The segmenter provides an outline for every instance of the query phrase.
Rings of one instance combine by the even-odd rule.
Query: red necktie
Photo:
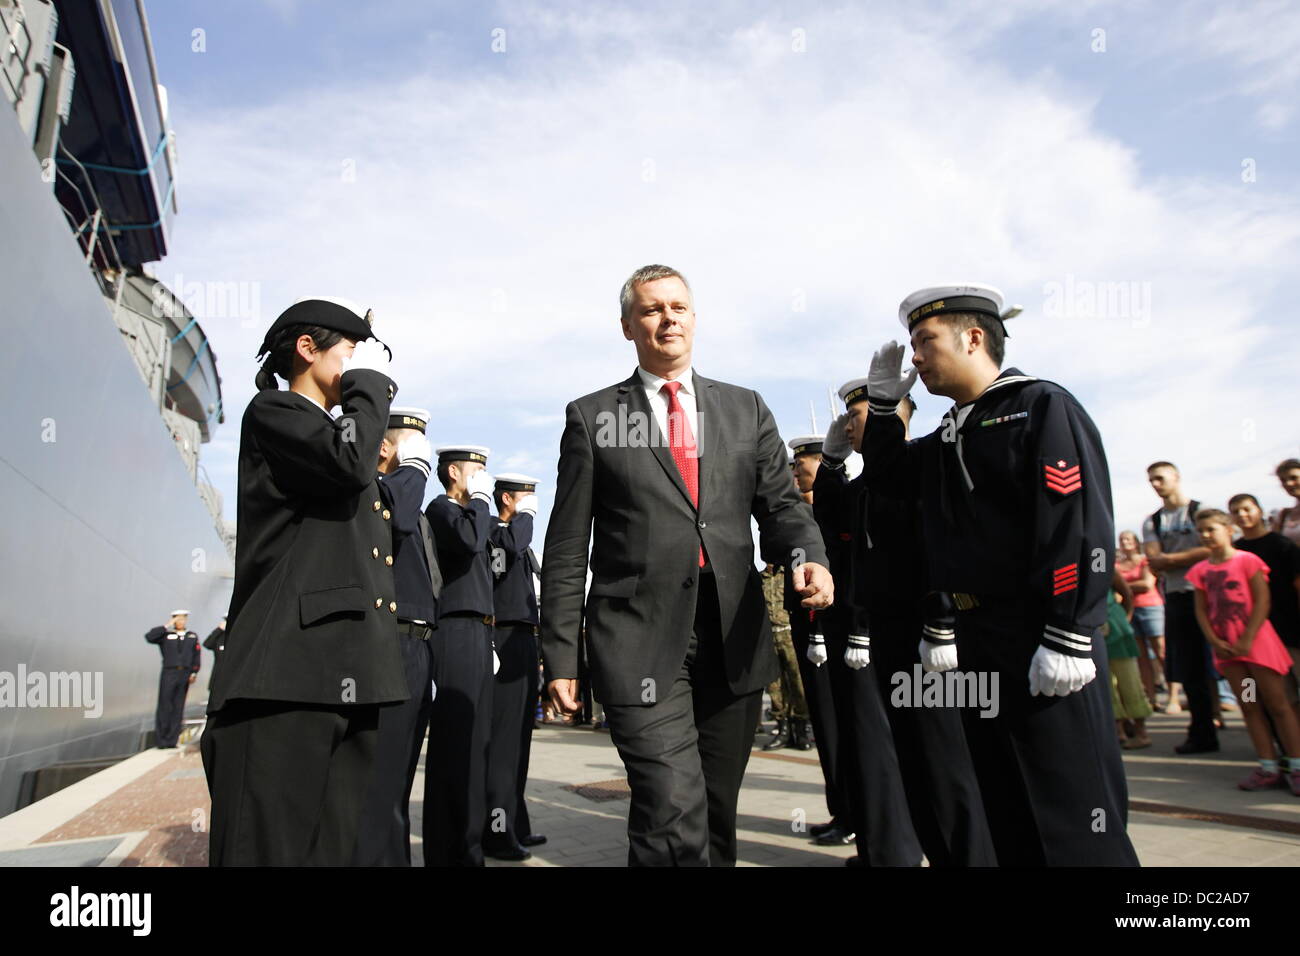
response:
[[[665,383],[661,390],[668,393],[668,424],[669,442],[672,455],[686,486],[692,502],[698,510],[698,451],[689,420],[676,394],[683,384],[679,380]],[[699,566],[703,567],[706,563],[704,551],[701,545],[699,556]]]

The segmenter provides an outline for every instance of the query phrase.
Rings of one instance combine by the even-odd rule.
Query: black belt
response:
[[[422,624],[411,621],[398,621],[398,633],[407,635],[417,639],[426,640],[430,638],[433,629],[432,625],[425,623]]]
[[[535,622],[520,620],[508,620],[494,619],[494,626],[498,628],[516,627],[537,628],[538,626]]]
[[[193,670],[190,667],[182,665],[163,665],[163,669],[166,670],[174,669],[177,670]]]
[[[483,615],[470,611],[458,611],[456,612],[449,612],[440,616],[444,618],[465,618],[477,620],[487,626],[494,626],[496,618],[492,615]]]

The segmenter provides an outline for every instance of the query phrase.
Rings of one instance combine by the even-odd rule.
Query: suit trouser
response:
[[[358,866],[409,866],[411,861],[409,799],[428,723],[431,708],[430,689],[432,663],[428,635],[433,633],[431,628],[415,626],[425,637],[414,636],[405,631],[398,634],[409,696],[406,702],[381,709],[379,717],[376,765],[362,818],[353,863]]]
[[[231,701],[210,716],[200,746],[212,802],[208,862],[213,866],[257,865],[261,866],[348,865],[352,860],[362,811],[374,772],[380,710],[398,705],[360,704],[330,706],[289,702],[240,699]]]
[[[192,672],[188,667],[165,667],[161,670],[155,724],[155,744],[160,747],[171,747],[177,744],[183,722],[184,707],[190,676]]]
[[[816,744],[817,753],[823,776],[826,805],[833,821],[846,820],[847,812],[838,771],[837,756],[839,735],[830,684],[829,668],[824,664],[817,668],[806,657],[813,625],[809,620],[807,611],[802,609],[791,612],[791,633]]]
[[[426,759],[422,833],[425,866],[483,866],[482,833],[487,814],[486,793],[486,761],[490,730],[493,687],[491,629],[480,617],[442,617],[431,639],[433,697]]]
[[[915,679],[922,622],[919,606],[900,611],[871,607],[871,648],[872,666],[888,716],[912,823],[930,866],[996,866],[997,861],[974,768],[966,742],[961,712],[956,706],[897,707],[893,692],[905,684],[894,675],[906,674],[908,684]]]
[[[611,736],[626,766],[631,793],[628,826],[630,866],[732,866],[737,858],[736,820],[738,796],[761,708],[762,688],[738,696],[727,684],[716,587],[711,574],[701,574],[695,623],[682,668],[665,695],[647,705],[604,705]]]
[[[1213,701],[1218,692],[1217,684],[1218,674],[1214,671],[1208,644],[1201,632],[1195,616],[1194,592],[1180,592],[1166,595],[1165,622],[1166,639],[1172,648],[1174,679],[1181,682],[1187,694],[1191,719],[1187,732],[1188,740],[1199,743],[1217,743],[1218,736],[1213,717]]]
[[[1114,728],[1105,644],[1098,636],[1091,645],[1097,676],[1079,691],[1063,697],[1030,696],[1028,682],[1029,666],[1042,634],[1043,621],[1014,604],[985,605],[958,613],[956,628],[957,648],[961,671],[983,672],[997,679],[998,715],[981,718],[978,706],[964,708],[966,735],[1000,866],[1137,866],[1138,860],[1126,832],[1128,802],[1126,781]]]
[[[839,729],[838,760],[844,794],[861,862],[871,866],[918,866],[923,852],[913,829],[890,726],[872,664],[855,671],[843,661],[848,644],[847,622],[842,612],[832,607],[824,616],[828,661],[823,667],[828,668]]]
[[[494,634],[500,666],[494,677],[491,705],[491,726],[486,765],[486,802],[487,812],[482,839],[485,846],[512,847],[529,832],[522,828],[518,813],[522,798],[521,761],[528,759],[523,752],[525,740],[522,730],[526,717],[529,741],[533,722],[531,704],[535,701],[537,682],[537,656],[533,626],[528,624],[513,624],[496,627]]]

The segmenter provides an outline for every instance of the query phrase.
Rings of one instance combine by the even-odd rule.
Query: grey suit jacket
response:
[[[542,570],[542,648],[547,680],[577,677],[579,636],[584,624],[594,692],[604,704],[650,703],[667,693],[685,657],[695,616],[699,583],[698,550],[702,543],[716,579],[728,680],[734,693],[746,693],[771,683],[777,672],[759,574],[754,565],[751,517],[758,522],[762,558],[788,567],[795,560],[826,564],[823,542],[810,508],[795,492],[784,444],[769,410],[757,392],[694,375],[700,424],[699,507],[693,505],[664,435],[660,435],[636,370],[627,380],[575,400],[567,405],[554,504],[545,541],[546,562]],[[583,601],[590,543],[591,587]]]

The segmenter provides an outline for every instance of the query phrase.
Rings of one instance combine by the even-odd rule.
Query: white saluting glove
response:
[[[528,494],[515,503],[515,511],[519,513],[525,513],[536,517],[538,506],[538,500],[536,494]]]
[[[830,425],[823,440],[822,454],[824,459],[830,459],[836,462],[842,462],[847,459],[852,449],[847,434],[848,413],[846,412],[835,418]]]
[[[396,451],[399,463],[405,463],[410,460],[417,460],[423,462],[426,466],[432,461],[432,448],[427,436],[417,431],[412,431],[398,442]]]
[[[1031,695],[1064,696],[1076,692],[1096,677],[1096,668],[1093,659],[1069,656],[1040,645],[1031,661],[1029,680]]]
[[[494,487],[494,481],[485,469],[480,469],[472,474],[467,480],[466,487],[471,498],[479,498],[491,506]]]
[[[810,642],[806,651],[806,658],[818,668],[829,659],[823,635],[819,634],[813,634],[810,639]]]
[[[387,348],[374,339],[368,339],[357,342],[353,354],[342,359],[342,373],[346,375],[347,371],[364,369],[377,371],[389,375],[390,360]]]
[[[896,403],[909,393],[914,384],[919,371],[913,366],[904,374],[903,367],[905,347],[892,339],[873,354],[868,374],[868,398],[883,402]]]
[[[870,662],[870,655],[869,648],[870,640],[869,636],[857,635],[850,635],[844,657],[845,664],[855,671],[867,666]]]
[[[935,644],[923,639],[920,643],[918,650],[924,672],[943,672],[955,669],[958,663],[957,650],[954,642],[949,642],[942,644]]]

